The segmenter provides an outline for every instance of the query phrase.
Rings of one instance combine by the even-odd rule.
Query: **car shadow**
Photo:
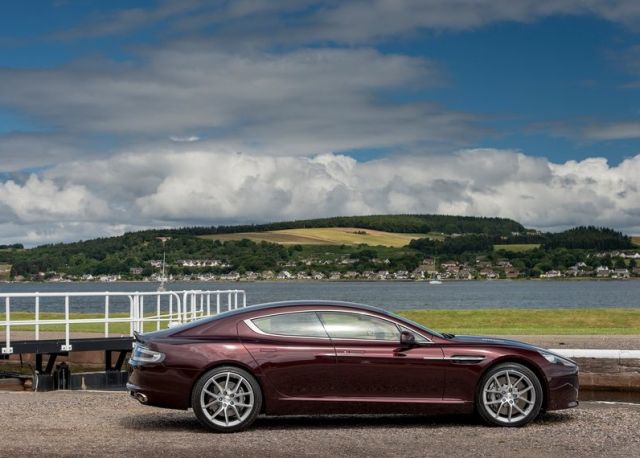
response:
[[[320,415],[316,416],[259,416],[249,430],[257,430],[340,429],[381,428],[388,429],[412,427],[419,427],[429,429],[452,427],[484,427],[484,423],[476,415]],[[145,431],[183,431],[209,433],[208,429],[201,425],[191,412],[187,413],[180,412],[180,414],[169,414],[158,413],[142,415],[131,415],[120,420],[120,425],[127,429]],[[532,424],[546,425],[569,422],[573,419],[570,413],[559,412],[543,413]]]

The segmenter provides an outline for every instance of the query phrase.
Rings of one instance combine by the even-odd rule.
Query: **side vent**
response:
[[[486,356],[478,355],[454,355],[446,359],[454,363],[465,364],[471,364],[478,363],[484,360]]]

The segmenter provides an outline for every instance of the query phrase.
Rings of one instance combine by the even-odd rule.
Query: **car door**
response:
[[[442,399],[444,380],[444,368],[443,353],[439,344],[434,343],[412,331],[417,341],[417,345],[411,348],[402,348],[400,344],[400,329],[398,324],[393,321],[364,312],[319,311],[318,314],[335,347],[337,360],[337,378],[340,382],[337,392],[344,398],[369,398],[377,400],[410,399],[437,400]]]
[[[328,396],[335,391],[334,374],[336,367],[336,357],[335,350],[317,315],[312,312],[286,312],[254,317],[243,321],[238,326],[239,335],[243,343],[259,366],[261,371],[276,390],[283,396],[304,398]]]

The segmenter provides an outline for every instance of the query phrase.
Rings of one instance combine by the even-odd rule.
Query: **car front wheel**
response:
[[[480,382],[476,396],[476,409],[483,420],[492,425],[507,426],[522,426],[535,419],[540,412],[543,400],[543,392],[541,384],[538,378],[529,368],[517,363],[504,363],[494,367],[487,372]]]
[[[192,395],[192,405],[195,415],[202,424],[211,429],[218,432],[236,432],[246,428],[251,425],[259,413],[262,405],[262,395],[259,385],[254,377],[246,371],[237,367],[227,366],[213,369],[204,374],[195,385]]]

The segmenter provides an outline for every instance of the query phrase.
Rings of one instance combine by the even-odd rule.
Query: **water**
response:
[[[465,309],[488,308],[583,308],[640,307],[640,281],[594,281],[473,281],[445,282],[440,285],[431,285],[426,282],[259,282],[254,283],[176,282],[167,284],[167,290],[210,289],[246,289],[248,304],[295,299],[317,299],[350,301],[373,305],[392,310],[413,309]],[[0,292],[99,291],[155,291],[159,284],[148,282],[115,282],[111,283],[26,283],[0,284]],[[100,312],[104,310],[102,298],[83,298],[72,301],[72,311]],[[32,300],[28,304],[12,300],[12,310],[33,309]],[[112,302],[112,311],[128,311],[128,300],[119,304]]]

